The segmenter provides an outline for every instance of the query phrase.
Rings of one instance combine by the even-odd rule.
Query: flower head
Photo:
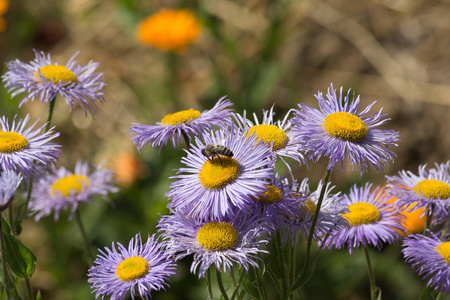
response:
[[[398,211],[391,205],[386,202],[387,195],[384,189],[379,187],[372,190],[371,185],[367,183],[365,186],[358,188],[355,184],[351,189],[349,194],[344,196],[342,202],[346,207],[348,211],[341,215],[347,222],[347,226],[343,226],[332,232],[330,237],[324,242],[324,246],[338,248],[336,249],[348,248],[350,253],[361,245],[364,247],[373,246],[381,249],[384,243],[391,243],[399,239],[405,230],[402,221],[402,217]]]
[[[338,230],[345,223],[341,215],[346,211],[346,207],[342,202],[342,197],[340,193],[333,194],[332,191],[334,188],[331,183],[327,183],[324,193],[322,202],[313,236],[314,239],[319,240],[323,239],[329,232]],[[323,181],[320,181],[315,191],[311,191],[307,177],[301,183],[293,186],[292,190],[291,197],[296,198],[301,197],[304,199],[302,208],[303,213],[293,220],[291,227],[292,234],[299,230],[303,233],[305,237],[309,236],[314,215],[316,212],[318,202],[323,185]]]
[[[37,173],[41,165],[47,166],[54,163],[58,160],[60,153],[60,145],[49,142],[60,134],[53,131],[53,128],[46,132],[42,133],[46,124],[34,130],[37,121],[27,128],[25,127],[30,119],[29,114],[26,117],[17,121],[15,116],[11,125],[6,117],[0,118],[0,170],[11,170],[21,174],[25,177],[29,177]]]
[[[177,53],[181,52],[190,44],[194,43],[201,30],[201,25],[199,21],[192,12],[186,9],[171,10],[163,9],[156,13],[146,18],[138,25],[136,33],[138,39],[143,45],[152,46],[161,51],[171,51]]]
[[[424,279],[429,278],[427,286],[433,287],[437,292],[441,292],[445,295],[450,294],[450,242],[442,239],[442,238],[430,232],[428,237],[420,234],[413,234],[406,237],[403,242],[403,254],[407,262],[412,263],[412,267],[417,270],[419,274],[423,276]]]
[[[178,173],[183,173],[172,177],[178,179],[170,185],[170,190],[167,195],[171,201],[170,206],[175,208],[188,206],[202,217],[217,217],[234,214],[236,210],[247,211],[254,205],[254,199],[262,191],[267,190],[267,182],[273,175],[273,169],[271,159],[271,155],[268,151],[268,147],[262,143],[256,144],[257,137],[253,135],[248,138],[242,136],[238,130],[233,129],[229,132],[221,130],[204,136],[204,143],[196,138],[196,144],[192,146],[187,156],[181,160],[187,167],[179,169]],[[220,144],[232,151],[233,156],[204,157],[201,150],[210,144]]]
[[[134,122],[130,129],[130,133],[135,134],[132,138],[133,144],[137,144],[139,152],[147,142],[154,149],[159,148],[160,152],[162,148],[170,139],[175,148],[180,142],[182,134],[191,141],[191,135],[196,136],[202,136],[204,131],[211,130],[215,128],[225,128],[229,126],[231,122],[231,109],[232,103],[223,96],[211,110],[206,110],[202,112],[192,109],[181,111],[167,115],[162,118],[161,122],[157,122],[156,125],[142,125]]]
[[[16,191],[22,181],[22,176],[10,170],[7,170],[0,173],[0,211],[4,210],[8,207],[11,202]]]
[[[44,103],[48,103],[58,95],[62,96],[72,111],[74,103],[78,103],[87,115],[87,108],[94,115],[96,111],[96,104],[97,100],[104,102],[103,94],[102,90],[105,84],[101,80],[102,73],[94,73],[99,64],[91,61],[88,65],[84,66],[79,65],[74,59],[78,52],[74,54],[64,66],[52,61],[49,54],[45,56],[45,53],[34,50],[36,58],[28,64],[18,60],[7,62],[8,71],[2,77],[5,83],[5,87],[9,87],[9,92],[12,92],[12,97],[26,91],[26,95],[20,103],[19,107],[30,100],[32,101],[38,98]]]
[[[358,114],[359,96],[350,100],[350,90],[344,96],[341,88],[338,96],[332,85],[328,90],[327,99],[320,93],[316,96],[321,110],[314,109],[303,103],[298,104],[300,110],[296,111],[295,116],[291,121],[294,125],[291,129],[297,139],[301,140],[301,148],[310,153],[308,158],[317,160],[324,155],[330,158],[328,169],[332,169],[336,162],[340,162],[343,169],[343,161],[347,157],[354,169],[359,167],[361,172],[366,171],[370,165],[380,171],[395,155],[388,146],[397,146],[398,133],[392,130],[376,129],[381,125],[385,123],[390,119],[382,119],[387,115],[381,114],[381,110],[377,113],[367,115],[374,102]]]
[[[259,253],[268,253],[261,248],[266,245],[268,241],[263,237],[267,237],[269,233],[268,228],[261,223],[261,219],[256,214],[250,215],[239,213],[230,218],[224,218],[220,220],[206,219],[202,219],[195,215],[189,214],[185,214],[180,210],[171,215],[165,216],[161,219],[159,226],[167,240],[171,254],[175,254],[177,260],[194,253],[194,258],[191,267],[191,272],[195,274],[198,270],[198,277],[204,277],[207,270],[213,264],[218,271],[229,272],[233,264],[237,264],[239,268],[243,267],[247,271],[250,266],[258,267],[257,258]]]
[[[61,211],[66,209],[72,205],[72,214],[75,212],[80,202],[91,202],[94,196],[99,196],[105,198],[109,192],[115,192],[119,189],[112,185],[112,170],[104,169],[101,164],[94,170],[90,172],[88,163],[78,161],[76,165],[73,173],[62,167],[58,169],[54,168],[45,176],[39,179],[35,184],[33,189],[29,206],[32,214],[36,214],[35,219],[38,220],[42,217],[49,216],[54,210],[55,216],[55,220],[57,220]]]
[[[263,118],[260,124],[256,114],[253,115],[255,121],[253,122],[246,117],[246,111],[244,111],[243,115],[235,114],[235,118],[240,126],[244,134],[250,135],[255,134],[259,137],[258,141],[263,141],[269,145],[272,153],[275,157],[279,157],[286,165],[290,169],[289,164],[283,159],[287,157],[291,158],[301,163],[305,163],[305,159],[301,151],[303,150],[300,145],[300,141],[290,130],[292,125],[288,119],[289,111],[283,120],[274,121],[273,105],[269,111],[263,110]]]
[[[392,196],[397,197],[396,205],[402,209],[408,208],[409,211],[414,211],[422,207],[428,214],[432,214],[436,221],[445,218],[449,215],[450,203],[450,185],[449,162],[445,164],[436,164],[434,168],[427,170],[425,165],[419,166],[417,175],[409,171],[400,171],[398,176],[387,176],[388,182]]]
[[[110,300],[123,300],[129,290],[132,298],[135,299],[135,291],[138,291],[141,298],[146,299],[151,298],[151,291],[164,289],[168,285],[169,277],[177,274],[176,269],[176,265],[166,250],[166,244],[156,239],[154,235],[148,237],[147,242],[143,244],[139,233],[129,241],[128,249],[118,242],[116,244],[112,243],[111,249],[105,247],[105,251],[99,250],[100,254],[94,262],[94,264],[88,271],[88,282],[91,283],[91,287],[95,293],[96,298],[100,297],[110,296]]]

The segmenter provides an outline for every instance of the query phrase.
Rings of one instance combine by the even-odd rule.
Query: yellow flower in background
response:
[[[6,28],[6,22],[2,17],[2,15],[6,13],[7,10],[9,5],[9,1],[7,0],[0,0],[0,32],[4,31]]]
[[[163,9],[156,13],[146,18],[137,26],[137,39],[143,44],[147,46],[152,46],[161,51],[171,51],[177,53],[182,52],[188,45],[193,43],[199,34],[201,29],[201,25],[199,21],[192,12],[186,9],[171,10]]]

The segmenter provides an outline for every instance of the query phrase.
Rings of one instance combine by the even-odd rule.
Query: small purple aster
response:
[[[244,111],[242,116],[238,114],[234,114],[235,118],[243,133],[251,134],[255,133],[257,136],[271,147],[271,151],[274,156],[280,158],[290,170],[290,165],[283,159],[287,157],[295,160],[300,163],[305,163],[304,155],[302,154],[303,150],[301,146],[300,141],[290,130],[292,125],[288,119],[289,115],[292,110],[287,113],[283,120],[274,121],[274,118],[273,105],[269,111],[263,109],[263,118],[260,124],[256,114],[253,114],[254,122],[248,119],[246,115],[246,111]]]
[[[43,133],[46,124],[34,130],[38,120],[26,129],[26,126],[30,119],[29,114],[23,119],[16,120],[17,115],[14,118],[11,125],[6,117],[0,118],[0,170],[11,170],[21,174],[25,178],[31,177],[37,173],[42,166],[41,165],[47,166],[56,162],[60,155],[60,145],[49,142],[60,134],[53,131],[53,127],[48,131]]]
[[[450,294],[450,242],[444,240],[438,236],[430,232],[429,233],[430,236],[426,236],[419,234],[408,235],[403,241],[403,252],[406,262],[412,263],[412,267],[418,271],[418,272],[424,279],[429,278],[426,286],[433,287],[437,292],[441,292],[445,295]]]
[[[372,190],[372,185],[367,183],[362,187],[358,188],[357,185],[352,186],[348,195],[344,195],[341,203],[346,206],[348,212],[343,213],[342,216],[348,223],[331,232],[331,236],[324,242],[322,246],[330,248],[348,248],[350,253],[361,245],[364,247],[373,246],[381,249],[384,243],[392,243],[400,239],[405,232],[403,221],[403,216],[390,204],[386,202],[387,196],[385,189],[380,186]]]
[[[341,214],[346,212],[346,207],[342,202],[342,197],[340,193],[333,194],[332,191],[335,188],[328,182],[324,192],[323,200],[313,235],[314,240],[320,240],[327,236],[326,235],[332,231],[338,230],[345,222],[342,217]],[[302,197],[304,199],[304,209],[306,212],[301,216],[302,220],[293,223],[291,228],[296,228],[302,232],[306,238],[308,238],[310,231],[314,215],[323,185],[323,181],[320,181],[315,191],[311,192],[308,178],[305,178],[300,184],[294,185],[291,193],[291,197]]]
[[[415,210],[419,208],[423,208],[436,219],[434,221],[447,218],[449,214],[450,204],[450,185],[449,162],[445,164],[435,164],[435,168],[426,169],[426,165],[419,166],[417,175],[409,171],[403,170],[399,172],[399,176],[387,176],[389,189],[392,196],[397,197],[396,205],[401,209]]]
[[[259,193],[267,190],[266,184],[273,176],[272,156],[268,150],[268,146],[260,142],[258,145],[256,136],[245,137],[241,135],[239,131],[234,129],[230,132],[221,130],[204,136],[204,142],[196,138],[196,142],[187,153],[187,157],[182,158],[182,162],[188,167],[178,169],[179,174],[170,178],[178,179],[170,185],[170,190],[167,195],[171,201],[170,207],[175,208],[188,206],[193,207],[193,211],[203,217],[217,217],[234,214],[236,210],[248,211],[254,203],[254,199]],[[202,151],[208,144],[219,144],[232,151],[233,157],[224,156],[211,158],[203,156]]]
[[[96,109],[96,100],[104,102],[103,94],[102,90],[105,85],[101,79],[103,73],[94,73],[99,64],[91,61],[85,66],[78,65],[76,61],[74,60],[78,52],[74,54],[64,66],[52,62],[50,55],[34,50],[36,58],[28,64],[18,60],[10,61],[7,65],[9,71],[2,76],[6,88],[9,88],[8,92],[12,92],[11,96],[13,97],[21,93],[26,92],[26,96],[21,102],[19,107],[30,100],[33,101],[38,97],[42,103],[48,103],[58,95],[61,95],[69,106],[72,112],[74,102],[77,102],[87,115],[87,107],[91,113],[95,115]]]
[[[88,163],[78,161],[76,165],[73,173],[63,167],[56,169],[55,167],[46,175],[40,178],[35,184],[32,192],[29,206],[31,214],[35,214],[35,220],[37,221],[42,217],[47,216],[54,212],[56,221],[59,217],[60,212],[72,206],[72,215],[76,210],[80,202],[92,202],[92,198],[96,196],[106,198],[109,193],[117,192],[118,188],[112,185],[112,171],[108,169],[104,169],[102,165],[97,166],[91,173]]]
[[[175,254],[175,259],[178,260],[191,254],[195,255],[190,269],[192,274],[198,273],[199,278],[204,277],[206,272],[210,266],[214,265],[217,271],[230,272],[233,264],[237,264],[239,269],[243,267],[247,272],[250,266],[258,268],[259,253],[269,253],[262,249],[268,242],[265,238],[269,237],[270,231],[261,218],[256,214],[251,215],[239,213],[229,218],[222,218],[220,221],[201,219],[196,215],[186,214],[180,210],[171,215],[163,216],[159,223],[160,231],[163,231],[163,236],[167,238],[168,248],[171,254]]]
[[[0,212],[6,209],[12,201],[16,191],[23,179],[21,175],[14,172],[10,170],[7,170],[0,173]]]
[[[321,110],[314,109],[303,103],[298,104],[300,110],[296,110],[295,117],[291,119],[293,125],[291,129],[296,139],[301,141],[300,146],[309,154],[308,158],[316,161],[324,155],[330,158],[328,169],[332,169],[337,162],[341,162],[341,169],[346,156],[354,169],[359,167],[361,173],[371,166],[380,171],[389,161],[393,161],[395,155],[388,147],[397,145],[399,134],[392,130],[376,129],[390,119],[383,119],[386,115],[380,112],[367,115],[375,101],[361,112],[357,112],[360,100],[359,95],[351,99],[349,90],[345,96],[341,87],[339,97],[331,84],[325,99],[320,91],[316,96]]]
[[[94,264],[88,271],[88,282],[90,283],[96,298],[110,296],[110,300],[123,300],[129,291],[133,300],[135,299],[136,288],[141,298],[146,299],[151,299],[151,291],[165,290],[168,285],[169,277],[177,275],[176,266],[174,260],[170,257],[166,248],[166,243],[155,238],[155,235],[149,236],[147,242],[143,244],[140,233],[129,241],[128,249],[118,242],[116,244],[112,243],[111,249],[105,247],[105,251],[99,250],[100,254],[94,262]]]
[[[148,142],[150,146],[155,149],[159,148],[159,152],[170,139],[175,148],[180,143],[181,135],[191,141],[191,135],[201,137],[204,135],[203,131],[208,131],[214,129],[226,129],[231,123],[231,109],[232,103],[223,96],[211,110],[206,110],[202,112],[192,109],[181,111],[171,114],[166,115],[160,122],[156,122],[156,125],[142,125],[134,122],[130,129],[130,134],[137,134],[132,137],[133,144],[137,144],[137,149],[140,151]]]

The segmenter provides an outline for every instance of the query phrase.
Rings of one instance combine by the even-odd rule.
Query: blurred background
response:
[[[137,232],[153,234],[160,214],[167,214],[165,193],[184,153],[182,147],[165,146],[160,154],[146,146],[140,154],[130,140],[129,129],[132,123],[154,124],[167,114],[186,109],[210,109],[220,97],[227,95],[234,104],[235,112],[262,115],[262,111],[274,105],[275,117],[280,119],[300,101],[318,107],[314,96],[319,90],[325,94],[331,82],[337,88],[351,89],[361,96],[362,108],[376,100],[373,111],[383,110],[392,120],[382,128],[399,131],[401,137],[395,162],[381,172],[370,171],[361,177],[347,165],[342,173],[337,167],[331,178],[337,190],[346,192],[352,183],[369,181],[383,185],[385,177],[406,169],[416,172],[419,165],[446,162],[449,158],[450,140],[448,118],[450,114],[450,1],[417,0],[265,1],[192,0],[178,1],[104,0],[0,0],[0,68],[3,75],[7,70],[5,63],[16,58],[27,63],[34,58],[33,48],[52,54],[52,60],[64,65],[75,52],[80,51],[76,61],[86,65],[90,60],[101,63],[97,71],[104,73],[106,103],[98,105],[97,117],[88,116],[76,105],[72,114],[62,99],[56,105],[52,123],[61,134],[57,142],[64,146],[60,164],[71,169],[79,159],[95,164],[105,161],[115,171],[121,191],[109,203],[101,202],[80,208],[90,238],[96,248],[110,247],[112,241],[126,244]],[[32,279],[33,288],[41,290],[44,299],[93,299],[85,273],[90,266],[83,258],[83,249],[78,229],[66,213],[56,222],[50,216],[37,223],[31,218],[25,220],[21,237],[38,257],[37,269]],[[303,290],[304,299],[369,299],[369,288],[363,253],[358,251],[350,256],[347,251],[324,251],[313,278]],[[177,54],[162,51],[140,44],[135,35],[137,23],[162,8],[188,8],[201,20],[202,28],[196,42]],[[373,252],[378,284],[383,288],[383,299],[418,299],[425,284],[402,258],[399,247],[392,246],[379,253]],[[204,283],[189,272],[190,261],[184,259],[179,268],[180,276],[174,279],[167,292],[153,293],[154,299],[206,299]],[[7,116],[31,114],[45,122],[49,106],[36,101],[17,107],[23,95],[12,98],[2,86],[0,90],[0,113]],[[328,161],[322,160],[308,167],[292,165],[298,180],[308,177],[314,187],[322,177]]]

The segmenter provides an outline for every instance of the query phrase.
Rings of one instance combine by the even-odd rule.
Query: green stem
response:
[[[283,250],[281,247],[281,235],[280,231],[278,231],[276,237],[276,241],[275,246],[276,250],[276,254],[278,258],[278,261],[280,265],[281,275],[281,291],[280,295],[281,299],[286,299],[287,297],[287,285],[285,267],[284,255]]]
[[[311,249],[313,237],[318,218],[323,200],[327,186],[328,181],[331,173],[331,169],[329,169],[325,174],[322,187],[316,208],[314,214],[308,238],[304,267],[304,271],[306,271],[309,264],[309,258],[311,253]]]
[[[11,223],[11,227],[13,235],[17,235],[16,229],[14,225],[14,218],[13,207],[12,203],[11,203],[8,209],[9,223],[10,225]]]
[[[230,299],[228,297],[222,281],[221,273],[220,271],[216,269],[216,276],[219,288],[221,292],[223,299],[228,300]]]
[[[373,300],[377,299],[377,295],[379,291],[379,290],[375,285],[375,277],[372,266],[369,254],[369,252],[367,247],[364,247],[365,255],[367,263],[368,270],[369,276],[370,287],[371,295],[371,300]]]
[[[18,218],[18,224],[22,224],[21,223],[26,214],[28,210],[29,202],[30,202],[31,194],[33,187],[33,181],[32,177],[30,177],[26,200],[22,211]],[[14,228],[13,230],[14,234],[17,234],[15,228],[14,224],[12,224],[10,225]]]
[[[52,120],[53,112],[56,100],[56,97],[55,97],[50,100],[49,108],[49,112],[46,127],[44,132],[48,132],[50,128],[51,120]]]
[[[180,89],[178,85],[178,66],[179,56],[176,54],[171,52],[167,52],[165,56],[168,73],[166,80],[167,89],[170,97],[174,104],[176,110],[179,110],[179,98],[177,92]]]
[[[4,279],[6,285],[5,288],[8,300],[11,299],[10,292],[10,287],[9,285],[10,281],[8,275],[6,257],[5,247],[3,230],[3,226],[2,221],[3,223],[3,219],[0,215],[0,234],[1,252],[2,268]]]
[[[208,268],[205,275],[205,278],[203,279],[207,287],[208,297],[208,299],[213,299],[212,288],[211,283],[210,268]]]
[[[28,298],[28,299],[33,300],[34,298],[32,292],[30,281],[30,279],[29,278],[25,278],[26,287]]]
[[[75,216],[76,222],[81,232],[83,240],[85,245],[85,249],[92,263],[94,261],[94,257],[92,253],[90,244],[85,230],[81,220],[81,216],[78,209],[77,209],[75,213]]]
[[[260,297],[261,300],[268,300],[268,299],[264,283],[264,280],[261,274],[259,269],[253,268],[258,286],[258,290]]]
[[[238,282],[237,283],[236,287],[235,285],[235,290],[233,294],[232,295],[231,300],[234,300],[235,298],[238,294],[239,289],[243,279],[245,276],[246,272],[242,270],[242,272]]]

